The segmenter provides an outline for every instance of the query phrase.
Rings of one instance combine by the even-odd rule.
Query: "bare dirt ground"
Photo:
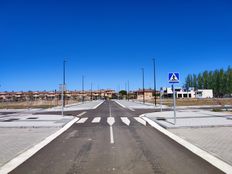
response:
[[[44,108],[44,109],[53,107],[61,105],[61,101],[55,100],[48,101],[46,100],[40,100],[36,101],[31,101],[15,102],[1,102],[0,105],[0,109],[19,109],[36,108]],[[67,99],[66,104],[71,104],[76,103],[79,101],[75,100],[68,100]]]
[[[221,106],[228,105],[232,105],[232,98],[215,98],[211,99],[177,99],[176,101],[176,105],[179,106],[195,106],[212,105],[223,105]],[[172,106],[173,102],[173,100],[171,99],[163,99],[162,102],[164,105]],[[160,99],[157,99],[157,103],[160,103]],[[154,100],[150,101],[147,102],[155,103],[154,102]]]

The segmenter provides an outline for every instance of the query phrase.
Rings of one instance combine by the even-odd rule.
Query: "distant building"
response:
[[[194,90],[194,88],[189,88],[188,90],[184,88],[179,87],[175,87],[176,97],[177,98],[213,98],[213,90],[211,89],[202,89]],[[173,96],[173,92],[172,88],[163,88],[163,97],[166,98],[172,98]]]
[[[150,100],[154,98],[153,95],[153,90],[149,89],[145,89],[144,92],[144,96],[145,100]],[[137,98],[137,100],[143,100],[143,90],[137,90],[139,91],[135,91]]]
[[[196,96],[196,98],[213,98],[213,90],[211,89],[200,89],[196,90],[195,94]]]

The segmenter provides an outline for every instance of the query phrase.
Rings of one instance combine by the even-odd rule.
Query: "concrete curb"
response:
[[[101,102],[92,108],[92,109],[96,109],[97,108],[102,104],[105,102],[103,101],[101,101]]]
[[[119,105],[124,108],[128,108],[127,107],[123,105],[119,102],[115,100],[114,102],[115,102]]]
[[[36,153],[51,142],[60,135],[72,126],[75,122],[79,120],[79,118],[74,118],[62,128],[39,143],[31,148],[27,150],[13,159],[11,160],[0,168],[0,173],[2,174],[6,174],[10,172],[20,165],[35,154]]]
[[[208,162],[217,168],[226,173],[232,173],[232,166],[217,158],[205,151],[199,148],[183,139],[172,133],[168,131],[150,119],[148,118],[147,118],[144,114],[139,117],[143,118],[149,124],[156,129],[176,142],[181,145],[195,154]]]

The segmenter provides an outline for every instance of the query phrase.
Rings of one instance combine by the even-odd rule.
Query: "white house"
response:
[[[199,89],[197,90],[196,90],[195,94],[196,92],[196,98],[213,98],[213,90],[211,89]]]

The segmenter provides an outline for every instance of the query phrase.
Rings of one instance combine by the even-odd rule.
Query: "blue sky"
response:
[[[156,57],[157,67],[157,87],[168,86],[168,72],[176,71],[180,72],[182,85],[187,74],[227,67],[232,65],[232,3],[228,0],[191,0],[187,0],[133,1],[91,1],[87,0],[71,1],[21,1],[1,0],[0,5],[0,57],[1,61],[0,78],[0,91],[54,90],[58,88],[58,84],[62,83],[62,60],[67,56],[67,78],[68,90],[81,89],[81,76],[85,75],[85,88],[89,89],[92,81],[94,89],[103,88],[121,89],[125,88],[125,82],[129,80],[131,89],[141,88],[141,67],[145,68],[145,87],[153,87],[153,72],[152,57]]]

